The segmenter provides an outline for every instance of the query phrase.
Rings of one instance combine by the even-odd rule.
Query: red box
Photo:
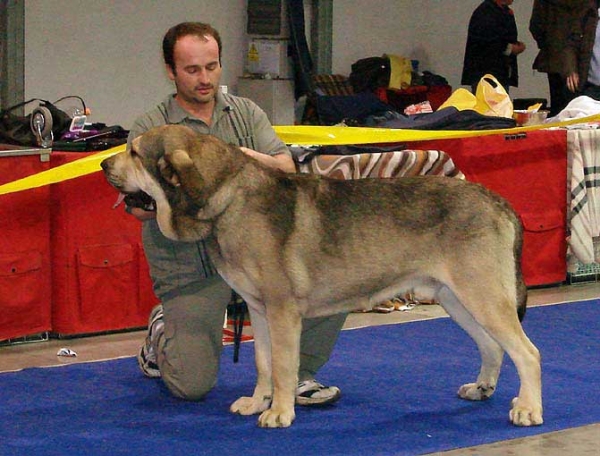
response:
[[[85,334],[145,327],[150,309],[159,302],[154,295],[141,240],[141,223],[125,212],[123,206],[113,209],[118,194],[106,181],[102,173],[98,172],[54,185],[51,190],[52,212],[51,216],[52,288],[52,331],[59,335]],[[89,155],[89,153],[55,152],[52,156],[52,168]]]
[[[51,329],[51,271],[49,237],[50,221],[49,187],[41,187],[0,196],[0,340],[12,339],[46,332]],[[0,153],[0,184],[8,183],[49,169],[48,154],[41,154],[9,156]]]

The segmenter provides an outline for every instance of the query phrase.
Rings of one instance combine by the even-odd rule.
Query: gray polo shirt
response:
[[[222,93],[218,91],[216,99],[216,103],[210,126],[203,121],[194,117],[182,108],[176,101],[173,95],[168,96],[165,100],[148,112],[137,119],[130,130],[128,142],[151,128],[167,124],[179,124],[187,126],[201,133],[214,135],[226,142],[251,148],[259,152],[271,155],[285,154],[292,155],[284,143],[278,138],[271,125],[265,112],[251,100],[244,98]]]

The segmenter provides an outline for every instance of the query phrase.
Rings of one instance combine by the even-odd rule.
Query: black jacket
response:
[[[474,10],[469,23],[468,34],[465,52],[461,84],[466,85],[472,85],[478,82],[482,76],[488,73],[493,74],[503,86],[518,86],[518,77],[517,56],[512,54],[508,56],[504,55],[508,45],[518,42],[517,26],[512,10],[507,7],[498,6],[494,0],[485,0]]]

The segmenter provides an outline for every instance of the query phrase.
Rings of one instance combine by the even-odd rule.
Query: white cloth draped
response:
[[[594,251],[594,238],[600,236],[600,131],[593,129],[582,129],[580,130],[569,130],[567,134],[568,154],[568,176],[567,181],[569,186],[567,199],[569,212],[568,216],[570,232],[569,244],[570,252],[579,262],[586,264],[600,261]]]

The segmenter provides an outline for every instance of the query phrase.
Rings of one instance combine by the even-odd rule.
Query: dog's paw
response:
[[[252,397],[242,397],[235,401],[230,407],[230,411],[237,414],[244,415],[250,415],[257,414],[263,412],[268,409],[271,403],[271,396],[257,397]]]
[[[269,428],[282,428],[289,427],[295,419],[295,412],[293,407],[289,410],[276,410],[272,408],[265,411],[261,414],[259,418],[258,423],[260,427]]]
[[[510,421],[517,426],[534,426],[543,424],[542,409],[541,405],[533,406],[530,404],[526,404],[517,397],[512,400],[512,408],[509,414]]]
[[[470,383],[461,386],[458,391],[458,394],[462,399],[474,401],[479,401],[489,399],[493,394],[495,390],[495,385],[486,384]]]

